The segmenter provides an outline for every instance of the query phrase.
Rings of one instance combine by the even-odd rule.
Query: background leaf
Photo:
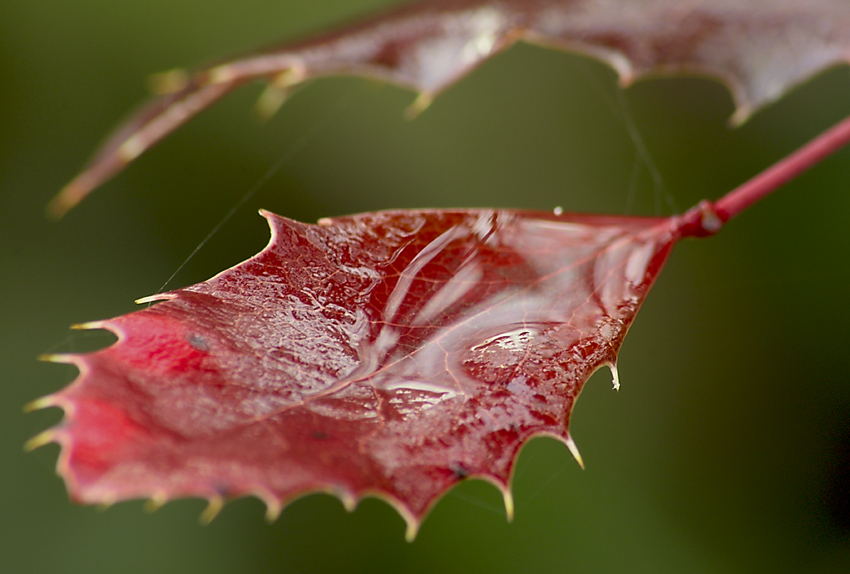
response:
[[[300,93],[263,129],[252,125],[246,112],[257,93],[237,94],[161,147],[58,225],[43,220],[43,207],[117,118],[145,95],[141,79],[150,73],[251,47],[258,42],[299,34],[378,5],[348,0],[307,4],[248,0],[232,5],[157,1],[136,5],[83,1],[69,4],[38,2],[0,4],[0,65],[4,76],[0,128],[0,241],[3,340],[2,455],[4,474],[1,561],[12,572],[199,570],[424,572],[438,570],[634,571],[639,566],[659,572],[842,571],[849,565],[846,533],[826,510],[850,415],[846,348],[848,235],[847,152],[841,153],[732,223],[715,239],[680,244],[636,323],[619,359],[623,390],[614,395],[606,373],[590,381],[574,414],[573,431],[589,469],[580,472],[564,447],[550,440],[534,441],[520,458],[516,484],[517,518],[507,525],[497,492],[489,485],[465,484],[437,506],[413,546],[401,540],[401,520],[384,504],[369,500],[350,516],[330,497],[318,495],[295,502],[272,527],[261,522],[262,505],[248,500],[229,505],[209,528],[195,526],[203,502],[181,500],[147,516],[138,502],[118,505],[104,514],[68,504],[64,486],[51,473],[57,450],[50,447],[25,455],[19,445],[60,418],[58,410],[21,415],[23,403],[67,385],[75,371],[33,361],[42,352],[80,351],[110,342],[67,332],[63,325],[134,311],[133,299],[156,291],[191,250],[265,171],[306,136],[307,143],[169,285],[196,283],[264,246],[268,233],[254,211],[261,206],[300,220],[389,207],[486,206],[620,213],[668,214],[645,169],[629,194],[635,149],[620,120],[612,72],[584,59],[527,47],[513,49],[449,92],[413,123],[401,119],[410,94],[390,88],[374,91],[358,80],[323,80]],[[728,93],[717,84],[695,79],[652,80],[630,87],[623,96],[678,208],[719,196],[850,112],[850,84],[844,67],[825,74],[731,132],[724,125],[733,108]]]
[[[121,123],[105,139],[89,164],[48,205],[48,213],[58,218],[128,164],[199,113],[246,82],[259,80],[269,84],[255,106],[260,117],[271,117],[293,92],[315,78],[343,75],[363,77],[415,90],[419,95],[406,111],[410,118],[427,109],[435,97],[492,58],[519,42],[571,51],[599,59],[615,69],[622,88],[651,74],[702,74],[724,82],[730,90],[736,106],[731,123],[740,124],[757,109],[783,96],[790,88],[827,68],[847,62],[850,32],[850,7],[839,0],[811,0],[801,7],[770,0],[753,0],[742,7],[736,2],[695,0],[673,4],[666,0],[622,0],[616,3],[596,0],[431,0],[410,4],[295,41],[287,41],[243,55],[231,56],[191,72],[180,68],[154,75],[149,82],[156,95]]]

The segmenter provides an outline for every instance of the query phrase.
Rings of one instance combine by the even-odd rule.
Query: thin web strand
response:
[[[283,153],[280,157],[259,179],[254,185],[250,187],[234,205],[202,240],[157,291],[157,293],[163,293],[167,287],[174,279],[196,255],[248,201],[256,195],[263,186],[267,183],[287,165],[323,131],[327,128],[331,120],[337,116],[349,106],[353,97],[352,93],[348,93],[339,99],[335,105],[323,117],[301,136],[296,141],[289,150]]]
[[[662,198],[674,214],[680,211],[674,199],[667,189],[663,177],[635,123],[623,90],[618,88],[615,92],[620,111],[619,116],[638,154],[643,161],[653,181],[656,215],[661,215],[661,204]]]
[[[642,161],[640,153],[636,151],[634,157],[628,190],[626,198],[626,204],[625,213],[629,214],[633,212],[641,173]]]
[[[618,87],[614,89],[615,96],[613,99],[610,93],[600,82],[598,77],[589,67],[588,62],[582,62],[580,69],[590,85],[625,129],[635,149],[637,157],[646,167],[647,171],[652,179],[655,205],[655,215],[662,215],[662,201],[666,202],[674,214],[680,212],[674,199],[667,189],[663,177],[635,123],[629,106],[623,90]],[[626,200],[627,214],[632,209],[637,188],[636,166],[630,179],[629,190]]]
[[[560,467],[551,470],[548,478],[542,481],[535,481],[533,488],[528,495],[523,497],[523,506],[527,509],[533,508],[532,503],[541,499],[542,495],[551,492],[550,488],[555,481],[562,478],[566,474],[568,466],[565,461]],[[569,462],[573,462],[570,455],[567,452],[564,456],[570,458]]]
[[[448,497],[454,498],[463,502],[479,508],[491,514],[501,517],[505,516],[505,510],[504,505],[500,505],[479,499],[479,498],[465,494],[459,493],[456,488],[451,490],[447,494]]]
[[[528,475],[529,470],[540,464],[550,466],[549,462],[537,462],[541,459],[540,450],[535,449],[530,451],[523,451],[515,463],[516,469],[511,481],[511,485],[523,484],[528,493],[523,495],[523,507],[530,508],[530,502],[538,500],[544,495],[551,492],[549,488],[556,480],[562,478],[566,473],[570,465],[575,463],[567,452],[566,458],[559,459],[558,466],[549,470],[548,476],[544,481],[535,480],[524,480]],[[539,437],[533,440],[550,440],[552,439]]]

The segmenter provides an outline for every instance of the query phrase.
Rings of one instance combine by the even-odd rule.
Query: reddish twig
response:
[[[807,144],[725,195],[715,202],[704,201],[690,210],[678,219],[677,230],[682,237],[698,237],[712,235],[718,231],[726,221],[738,215],[753,204],[778,189],[786,183],[820,162],[827,157],[850,143],[850,116],[821,134]]]

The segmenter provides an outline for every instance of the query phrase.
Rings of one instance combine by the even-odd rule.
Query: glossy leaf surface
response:
[[[109,137],[90,164],[51,202],[50,213],[59,216],[145,151],[202,110],[236,88],[252,80],[268,81],[270,88],[258,103],[261,114],[273,113],[290,89],[312,78],[349,73],[382,80],[415,90],[421,94],[410,110],[416,114],[428,105],[432,98],[492,56],[521,41],[585,53],[608,63],[617,71],[624,86],[648,74],[685,72],[711,75],[723,81],[731,88],[737,109],[733,121],[742,121],[759,107],[780,97],[787,89],[830,66],[846,61],[850,45],[850,4],[839,0],[808,0],[804,3],[775,0],[619,0],[428,0],[410,5],[336,32],[234,58],[189,75],[180,70],[159,76],[159,90],[166,93],[129,118]]]
[[[38,443],[54,441],[63,445],[59,468],[74,499],[90,504],[149,496],[156,504],[181,495],[209,498],[212,514],[225,498],[253,494],[263,499],[274,517],[290,499],[315,489],[338,494],[349,509],[365,494],[389,500],[405,516],[411,538],[425,513],[448,488],[467,476],[487,479],[504,491],[510,515],[509,481],[518,449],[534,435],[550,435],[566,442],[577,456],[568,432],[571,409],[586,380],[598,367],[613,365],[626,332],[683,227],[682,219],[622,218],[486,210],[379,212],[302,224],[265,212],[273,230],[270,245],[256,256],[206,282],[154,297],[159,303],[128,315],[82,326],[109,329],[120,337],[115,345],[91,354],[47,357],[79,366],[80,375],[70,387],[36,402],[35,407],[62,406],[67,420],[34,440]]]

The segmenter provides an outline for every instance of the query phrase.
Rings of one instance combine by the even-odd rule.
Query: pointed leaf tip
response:
[[[75,355],[71,354],[57,353],[51,353],[47,354],[38,355],[37,360],[44,362],[47,362],[63,364],[73,364],[75,361]]]
[[[613,388],[615,391],[619,391],[620,387],[620,383],[618,371],[616,364],[612,363],[608,365],[611,372]]]
[[[85,186],[81,184],[81,177],[77,177],[63,188],[62,188],[58,194],[52,198],[46,207],[45,214],[47,218],[56,221],[61,219],[76,205],[87,195],[88,191]]]
[[[107,503],[103,502],[101,503],[97,503],[95,507],[95,508],[98,513],[104,513],[110,509],[113,505],[112,501]]]
[[[31,401],[24,406],[24,412],[28,413],[59,405],[55,396],[53,395],[47,395],[38,399]]]
[[[144,504],[144,510],[149,513],[153,513],[163,507],[168,501],[168,495],[164,492],[158,492],[151,496]]]
[[[506,513],[506,519],[508,522],[512,522],[514,518],[515,512],[515,508],[513,496],[510,487],[506,487],[501,489]]]
[[[355,496],[350,493],[346,492],[341,492],[338,496],[345,510],[350,513],[355,511],[357,506],[357,500]]]
[[[174,69],[153,74],[148,77],[148,87],[152,94],[159,95],[166,95],[175,93],[185,89],[189,85],[190,77],[188,72],[182,68],[174,68]]]
[[[268,502],[267,500],[266,506],[265,519],[268,524],[272,524],[276,522],[280,516],[283,509],[283,505],[279,502]]]
[[[568,449],[582,470],[585,470],[585,465],[583,459],[575,442],[572,436],[568,435],[565,442]]]
[[[289,93],[287,89],[270,84],[264,90],[258,98],[254,107],[254,111],[257,118],[262,122],[270,120],[283,105],[288,97]]]
[[[209,525],[221,511],[225,503],[224,497],[219,496],[214,496],[208,499],[208,505],[198,518],[201,525]]]
[[[24,451],[29,452],[51,443],[56,442],[57,434],[55,430],[51,429],[42,432],[25,442],[24,447]]]
[[[70,327],[70,329],[75,330],[92,330],[103,329],[105,324],[103,321],[91,321],[89,322],[73,324]]]
[[[404,114],[406,119],[411,120],[415,119],[431,106],[434,100],[434,96],[432,94],[425,92],[420,92],[413,102],[406,108]]]
[[[406,542],[413,543],[417,537],[420,525],[418,521],[414,519],[409,519],[406,524],[405,537]]]

